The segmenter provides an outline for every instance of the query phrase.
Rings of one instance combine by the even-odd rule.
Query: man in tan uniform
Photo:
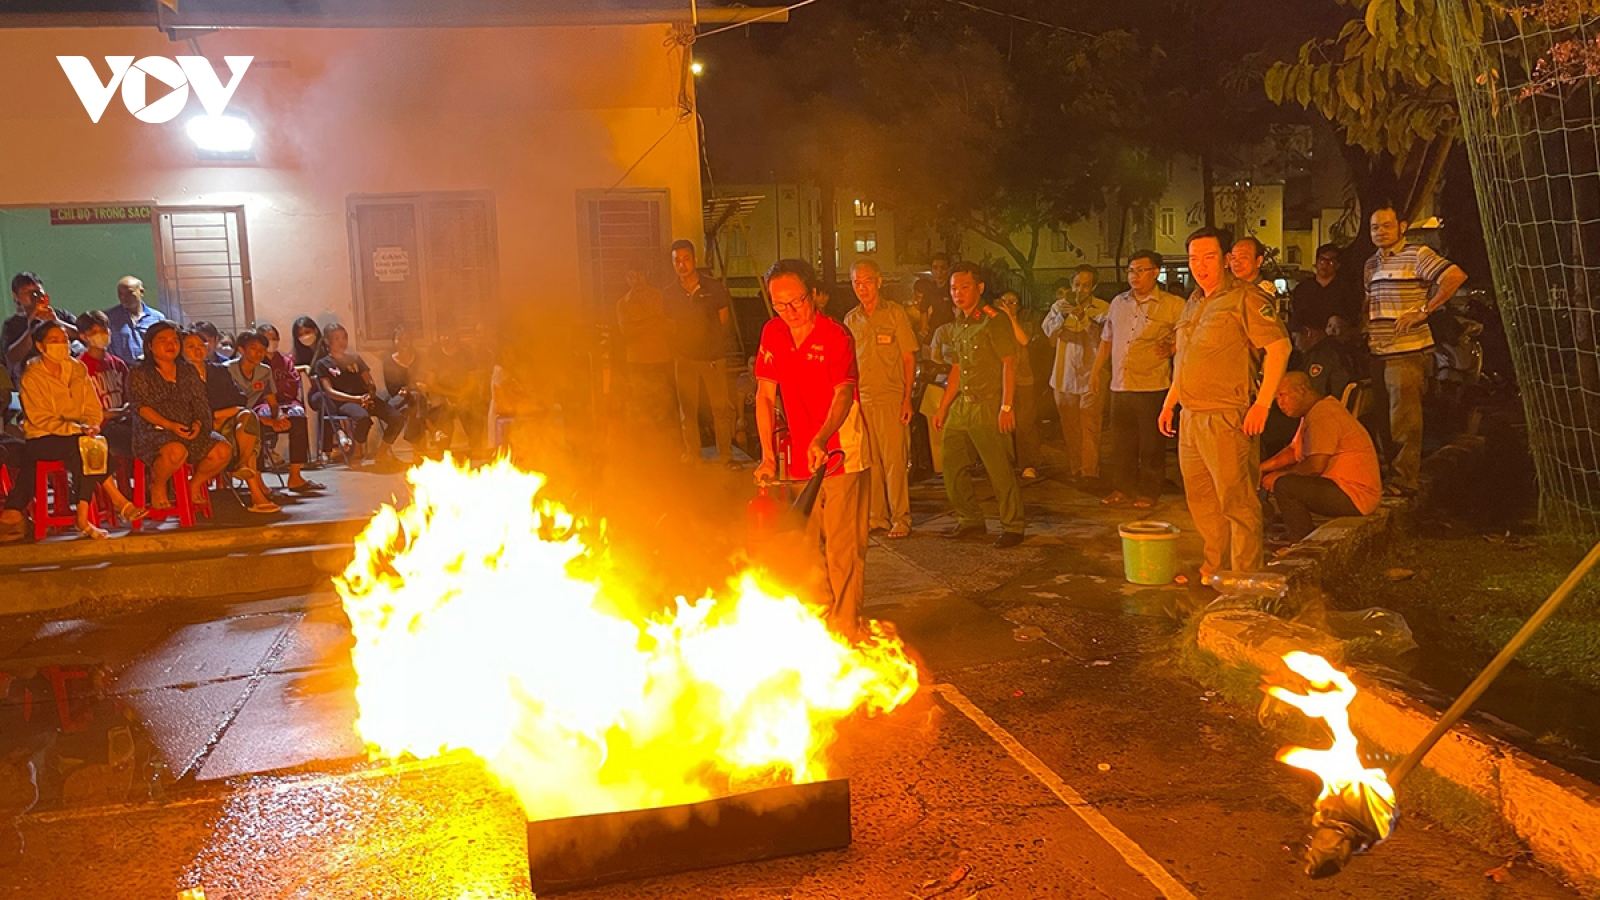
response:
[[[887,529],[887,538],[906,538],[911,532],[908,480],[908,449],[917,344],[908,313],[901,305],[883,299],[881,269],[873,260],[860,260],[851,267],[852,287],[861,304],[845,315],[843,323],[853,335],[858,366],[861,408],[869,438],[869,529]]]
[[[1276,316],[1274,300],[1252,285],[1235,280],[1228,271],[1220,236],[1212,229],[1201,229],[1187,240],[1190,270],[1199,286],[1188,301],[1176,330],[1176,365],[1159,421],[1163,434],[1174,435],[1174,407],[1183,406],[1182,426],[1179,431],[1179,460],[1188,507],[1205,546],[1200,573],[1204,579],[1227,567],[1236,572],[1259,571],[1263,565],[1263,517],[1256,488],[1260,481],[1260,436],[1292,348],[1284,326]],[[1259,389],[1256,385],[1255,350],[1265,350]]]

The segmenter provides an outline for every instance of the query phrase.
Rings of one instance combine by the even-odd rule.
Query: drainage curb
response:
[[[1469,723],[1458,723],[1422,762],[1429,771],[1471,792],[1495,811],[1540,860],[1562,872],[1585,892],[1600,893],[1600,798],[1600,787],[1533,756]],[[1227,665],[1281,675],[1286,671],[1280,656],[1290,650],[1306,650],[1339,661],[1345,656],[1342,642],[1319,631],[1260,612],[1232,610],[1209,614],[1198,624],[1197,645]],[[1439,719],[1439,711],[1418,698],[1403,676],[1375,667],[1346,667],[1360,691],[1350,709],[1351,725],[1364,742],[1400,757],[1417,745]]]
[[[1580,890],[1600,898],[1600,787],[1529,753],[1471,723],[1459,722],[1424,759],[1423,768],[1471,793],[1493,810],[1541,861],[1565,874]],[[1196,638],[1199,648],[1228,666],[1280,677],[1288,673],[1280,657],[1291,649],[1317,653],[1347,669],[1361,691],[1350,708],[1351,725],[1364,742],[1399,758],[1418,745],[1439,719],[1441,709],[1422,699],[1433,691],[1386,667],[1345,664],[1345,643],[1317,629],[1256,611],[1228,610],[1209,614],[1200,621]],[[1353,565],[1389,539],[1399,519],[1439,490],[1483,453],[1483,438],[1465,434],[1424,460],[1420,492],[1412,499],[1388,499],[1373,515],[1329,520],[1269,567],[1287,576],[1291,608],[1300,607],[1308,595],[1322,591],[1325,575]]]

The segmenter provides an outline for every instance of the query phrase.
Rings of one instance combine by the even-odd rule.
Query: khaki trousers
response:
[[[869,527],[890,529],[898,527],[910,528],[908,451],[909,447],[909,426],[901,422],[901,405],[896,403],[863,403],[862,412],[869,438],[867,455],[870,475],[869,512]]]
[[[1054,391],[1054,397],[1066,452],[1068,475],[1095,478],[1099,476],[1100,453],[1104,391],[1077,393]]]
[[[1423,435],[1423,396],[1428,367],[1427,350],[1388,357],[1383,360],[1383,373],[1389,399],[1390,435],[1395,448],[1392,463],[1395,481],[1403,488],[1415,490],[1419,482]]]
[[[694,459],[700,459],[702,446],[699,419],[699,385],[704,381],[712,415],[718,458],[724,461],[732,461],[733,409],[725,359],[703,361],[678,358],[675,363],[675,373],[685,451]]]
[[[1201,577],[1209,576],[1227,568],[1239,572],[1255,572],[1263,569],[1263,516],[1257,489],[1260,482],[1259,441],[1243,433],[1244,410],[1200,412],[1183,409],[1179,432],[1179,461],[1187,504],[1204,545]]]
[[[806,547],[814,562],[813,570],[819,598],[826,598],[826,618],[837,634],[853,639],[861,634],[865,560],[868,537],[867,498],[869,475],[867,471],[830,476],[826,478],[808,520],[805,533]]]

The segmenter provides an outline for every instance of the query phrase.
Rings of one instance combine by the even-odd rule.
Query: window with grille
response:
[[[1069,249],[1069,242],[1068,237],[1065,231],[1061,229],[1052,229],[1050,233],[1051,239],[1051,250],[1055,253],[1066,253]]]
[[[857,199],[854,201],[855,215],[858,218],[875,218],[875,202]]]
[[[1159,220],[1160,224],[1160,232],[1163,237],[1170,238],[1174,237],[1176,232],[1176,212],[1174,208],[1168,207],[1161,208]]]
[[[579,230],[579,260],[584,304],[591,321],[611,322],[615,304],[627,291],[626,274],[628,267],[636,262],[644,264],[648,273],[660,277],[666,261],[668,200],[666,190],[581,191],[578,198]],[[696,240],[697,256],[701,265],[706,265],[702,247]]]
[[[856,231],[854,237],[855,253],[860,254],[875,253],[878,248],[876,231]]]
[[[492,195],[452,193],[353,197],[348,200],[355,288],[357,331],[362,340],[386,343],[401,324],[410,328],[427,340],[443,329],[470,330],[495,322],[498,266],[494,211]]]

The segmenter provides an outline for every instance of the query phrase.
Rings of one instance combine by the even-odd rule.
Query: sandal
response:
[[[909,537],[911,529],[905,526],[897,526],[888,531],[886,537],[890,539],[903,539]]]
[[[106,531],[92,524],[81,524],[76,526],[76,531],[79,536],[97,540],[103,540],[108,539],[109,535]]]
[[[311,480],[307,480],[298,485],[290,485],[285,489],[293,493],[300,494],[317,491],[321,491],[326,489],[325,485]]]
[[[247,508],[247,512],[258,514],[273,514],[281,512],[281,507],[269,501],[266,502],[254,504]]]
[[[1120,491],[1116,491],[1100,500],[1101,505],[1109,507],[1119,507],[1125,505],[1128,501],[1127,496]]]
[[[231,472],[231,477],[244,481],[250,481],[257,477],[259,473],[253,468],[249,466],[241,466]]]
[[[127,501],[118,511],[118,516],[127,523],[131,525],[144,519],[148,514],[148,510],[138,506],[131,501]]]
[[[1156,500],[1141,497],[1135,500],[1131,504],[1133,508],[1143,510],[1153,508],[1156,504]]]

